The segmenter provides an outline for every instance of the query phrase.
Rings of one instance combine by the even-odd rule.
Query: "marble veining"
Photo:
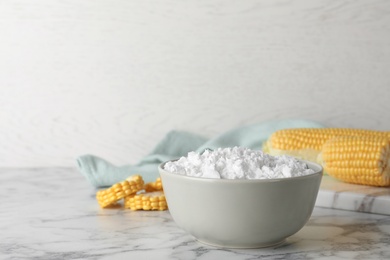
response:
[[[312,216],[304,228],[289,238],[285,243],[275,247],[258,249],[231,249],[211,247],[200,243],[176,226],[168,211],[160,212],[136,212],[120,208],[108,209],[100,209],[94,197],[95,192],[74,168],[37,168],[35,169],[0,169],[0,200],[1,204],[0,215],[0,259],[206,259],[360,259],[390,259],[390,216],[316,207]]]
[[[390,215],[390,189],[387,187],[375,187],[345,183],[337,180],[328,175],[324,175],[322,180],[320,189],[316,203],[317,206],[336,209],[350,210],[354,211]]]

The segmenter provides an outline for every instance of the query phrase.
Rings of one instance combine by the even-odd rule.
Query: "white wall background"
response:
[[[182,1],[174,0],[0,0],[0,167],[75,166],[75,157],[87,153],[98,155],[118,165],[138,162],[171,129],[185,130],[211,137],[238,126],[274,119],[295,118],[312,119],[331,126],[390,130],[390,1],[384,0],[199,0]]]

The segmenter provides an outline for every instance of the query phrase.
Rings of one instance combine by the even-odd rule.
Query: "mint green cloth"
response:
[[[77,165],[79,170],[89,183],[96,187],[106,187],[121,181],[134,174],[140,174],[143,178],[145,182],[153,182],[158,176],[158,165],[163,162],[185,156],[192,151],[201,152],[207,148],[212,149],[239,146],[256,150],[260,150],[263,144],[274,131],[287,128],[296,128],[300,127],[305,128],[318,128],[323,127],[320,123],[306,120],[290,120],[269,121],[241,127],[233,129],[211,139],[208,139],[199,135],[180,131],[170,131],[157,145],[152,152],[135,165],[116,166],[105,160],[94,155],[84,155],[77,158]]]

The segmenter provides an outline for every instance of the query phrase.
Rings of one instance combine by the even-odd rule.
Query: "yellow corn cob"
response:
[[[164,193],[161,191],[154,191],[156,192],[142,193],[137,194],[130,196],[128,196],[124,198],[124,204],[125,208],[129,208],[132,210],[160,210],[160,211],[168,209],[167,204]]]
[[[328,140],[323,146],[319,158],[325,170],[329,175],[345,182],[376,186],[390,186],[390,138],[374,136],[362,136],[358,137],[354,136],[340,136]]]
[[[133,175],[124,181],[114,184],[110,188],[103,190],[97,191],[96,198],[100,206],[103,208],[116,204],[116,202],[125,197],[134,194],[140,190],[142,190],[144,185],[144,181],[140,175]]]
[[[263,146],[263,151],[272,155],[282,155],[284,154],[300,158],[301,159],[312,161],[316,161],[324,143],[331,138],[338,136],[363,136],[367,135],[378,136],[386,136],[390,138],[390,132],[367,130],[363,129],[343,128],[296,128],[292,129],[285,129],[274,132]]]
[[[157,178],[155,182],[152,182],[145,184],[144,189],[146,192],[160,191],[163,190],[162,181],[161,183],[161,178]]]

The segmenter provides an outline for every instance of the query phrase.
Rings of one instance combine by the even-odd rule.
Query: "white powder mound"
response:
[[[262,152],[240,147],[233,148],[219,148],[213,151],[207,150],[201,154],[194,152],[190,152],[186,157],[182,157],[178,160],[168,162],[164,165],[164,169],[169,172],[194,177],[222,179],[272,179],[285,178],[308,175],[315,172],[308,168],[307,164],[289,156],[271,156]]]

